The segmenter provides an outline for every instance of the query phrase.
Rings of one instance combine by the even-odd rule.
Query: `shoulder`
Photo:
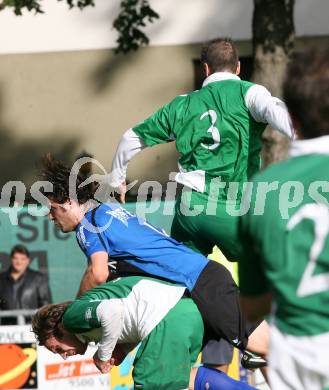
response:
[[[30,269],[29,267],[26,272],[28,277],[29,276],[32,279],[36,279],[41,281],[42,280],[46,280],[48,278],[46,274],[42,272]]]
[[[94,327],[99,327],[99,323],[97,315],[97,308],[102,301],[103,300],[97,299],[91,299],[91,295],[90,297],[89,294],[85,294],[79,298],[69,305],[64,314],[63,319],[64,328],[72,332],[77,333],[81,333],[85,331]]]
[[[197,93],[195,92],[199,92],[197,90],[189,93],[178,95],[168,104],[179,104],[188,100],[191,95]]]
[[[221,80],[217,82],[210,83],[203,87],[200,91],[200,98],[201,94],[206,96],[208,95],[212,97],[214,93],[219,94],[222,98],[227,97],[231,98],[235,100],[240,96],[244,101],[247,94],[249,94],[257,85],[251,82],[239,79],[224,79],[226,80]]]
[[[84,220],[77,226],[76,230],[76,234],[80,244],[84,244],[86,240],[86,236],[90,236],[90,234],[97,233],[101,231],[106,230],[104,228],[108,223],[111,218],[111,211],[114,209],[108,204],[103,203],[96,207],[88,211],[88,212],[85,216]]]
[[[6,270],[5,272],[1,272],[0,275],[0,290],[1,288],[1,287],[8,283],[9,279],[8,277],[8,273]]]
[[[0,290],[6,289],[7,286],[11,284],[12,284],[11,278],[9,276],[9,272],[7,271],[5,271],[0,273]]]
[[[194,92],[180,95],[177,96],[173,99],[166,105],[164,107],[168,112],[170,115],[170,112],[177,112],[180,108],[185,106],[189,101],[191,96],[195,91]]]
[[[239,80],[240,85],[246,88],[249,88],[255,86],[261,86],[258,84],[254,83],[250,81],[244,80]]]
[[[203,87],[198,90],[194,90],[194,91],[176,96],[168,105],[171,108],[175,108],[186,105],[189,105],[191,101],[193,101],[202,97],[202,95],[207,94],[208,92],[207,87]]]
[[[261,99],[270,97],[271,95],[270,91],[264,86],[250,82],[246,81],[242,81],[242,88],[245,95],[245,98],[251,100],[259,98]]]
[[[132,218],[136,218],[135,214],[132,214],[118,203],[107,203],[101,205],[97,211],[95,220],[98,226],[103,227],[103,230],[107,230],[114,224],[116,228],[120,228],[121,225],[128,227],[128,221]]]
[[[280,180],[280,181],[284,180],[287,171],[289,167],[293,164],[294,164],[294,159],[290,159],[286,160],[271,164],[270,166],[255,175],[252,180],[254,182],[267,182]]]
[[[110,206],[109,208],[108,204],[103,203],[90,210],[88,212],[85,216],[88,221],[93,222],[93,220],[97,220],[95,221],[102,219],[106,214],[109,209],[110,211]]]

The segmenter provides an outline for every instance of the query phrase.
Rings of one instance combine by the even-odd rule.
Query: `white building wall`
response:
[[[110,48],[116,47],[115,41],[117,37],[116,31],[112,28],[112,23],[119,10],[119,0],[95,0],[96,6],[82,11],[77,9],[69,10],[65,1],[43,0],[44,15],[25,12],[21,17],[15,16],[12,10],[5,10],[0,13],[0,54],[62,51]],[[181,44],[201,42],[217,36],[229,36],[237,40],[251,39],[251,23],[253,7],[253,0],[151,0],[152,7],[160,14],[161,19],[155,23],[147,27],[146,32],[151,37],[151,46]],[[295,19],[297,36],[310,36],[329,35],[329,0],[296,0],[295,11]]]

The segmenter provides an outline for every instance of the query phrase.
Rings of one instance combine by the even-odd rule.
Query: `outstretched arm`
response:
[[[178,96],[172,102],[162,107],[152,115],[137,125],[132,129],[127,130],[122,137],[120,141],[113,161],[110,185],[118,190],[121,193],[120,200],[123,204],[124,202],[126,172],[129,161],[139,152],[146,147],[150,147],[159,144],[173,141],[175,137],[172,130],[178,117],[177,112],[185,110],[180,107],[184,104],[186,97]],[[175,116],[170,114],[171,110],[175,112]]]
[[[131,129],[128,129],[123,135],[119,143],[112,163],[111,182],[109,183],[112,187],[117,189],[120,195],[119,199],[121,203],[125,203],[126,181],[126,173],[128,165],[131,159],[144,148],[147,147],[146,146],[140,137]]]
[[[291,119],[286,107],[285,103],[278,98],[272,96],[270,92],[263,86],[256,84],[249,88],[245,97],[245,103],[252,116],[257,122],[266,123],[291,139],[294,139],[294,131]]]

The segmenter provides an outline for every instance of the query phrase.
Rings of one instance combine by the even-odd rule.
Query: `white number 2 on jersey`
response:
[[[309,261],[299,284],[297,291],[297,296],[301,297],[325,291],[329,289],[329,272],[314,275],[317,259],[324,247],[329,233],[329,211],[327,206],[323,204],[310,203],[303,206],[292,216],[287,225],[287,230],[291,230],[304,219],[311,219],[314,223],[314,240],[311,246],[309,254]]]
[[[202,143],[201,144],[202,147],[209,150],[213,150],[217,148],[219,146],[220,142],[220,134],[218,129],[215,125],[217,120],[217,113],[213,110],[208,110],[201,115],[200,120],[203,120],[205,117],[210,116],[211,120],[211,125],[206,132],[210,132],[212,136],[214,143],[209,145]]]

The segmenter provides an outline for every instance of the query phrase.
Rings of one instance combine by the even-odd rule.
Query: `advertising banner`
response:
[[[64,360],[58,355],[53,354],[44,347],[37,346],[29,325],[24,326],[1,326],[0,331],[0,389],[25,389],[56,390],[89,389],[94,388],[112,390],[133,390],[132,366],[136,351],[131,352],[120,366],[112,369],[111,374],[100,374],[93,362],[92,357],[96,350],[96,346],[89,346],[84,356],[77,355]],[[255,384],[250,372],[239,369],[238,353],[236,350],[233,362],[228,373],[235,378],[251,384]]]
[[[93,388],[103,390],[103,389],[110,390],[110,374],[100,374],[100,373],[94,364],[92,358],[97,348],[89,346],[84,356],[79,355],[73,356],[64,361],[61,356],[53,354],[45,348],[41,347],[38,348],[38,371],[39,389],[50,390],[92,389]]]
[[[96,350],[96,346],[89,346],[84,356],[77,355],[71,357],[65,361],[58,355],[53,354],[44,347],[37,346],[30,324],[23,326],[0,326],[0,389],[29,389],[52,390],[90,389],[93,388],[110,390],[110,376],[107,374],[101,374],[95,366],[93,362],[92,358]]]

